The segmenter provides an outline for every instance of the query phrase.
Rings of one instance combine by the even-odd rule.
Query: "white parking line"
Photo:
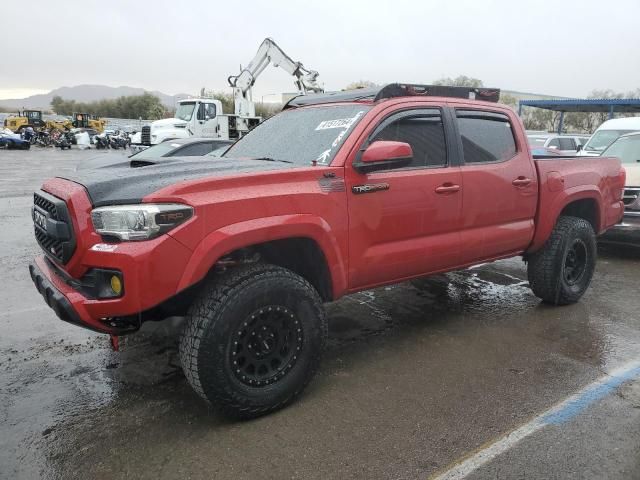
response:
[[[590,405],[610,393],[624,382],[640,376],[640,361],[633,361],[605,375],[565,400],[539,415],[529,422],[495,441],[487,446],[478,450],[470,456],[465,457],[444,472],[436,474],[430,478],[434,480],[458,480],[463,479],[483,465],[510,449],[523,439],[548,425],[559,425],[569,420],[579,414]]]

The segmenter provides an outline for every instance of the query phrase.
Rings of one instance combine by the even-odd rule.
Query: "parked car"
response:
[[[563,156],[561,152],[557,150],[551,148],[541,147],[535,147],[530,145],[531,153],[533,157],[558,156]]]
[[[594,133],[586,144],[578,152],[578,156],[598,156],[620,136],[629,133],[640,131],[640,117],[628,117],[624,118],[612,119],[604,122]]]
[[[19,149],[26,150],[30,149],[31,144],[30,141],[20,138],[20,136],[16,134],[7,134],[0,132],[0,148],[13,149]]]
[[[586,144],[589,138],[589,135],[553,134],[531,134],[527,133],[527,138],[531,147],[538,147],[556,150],[563,155],[575,155],[579,149]]]
[[[263,415],[288,405],[301,393],[317,371],[329,328],[322,304],[351,293],[508,257],[521,256],[527,261],[528,279],[534,294],[548,304],[561,305],[577,302],[589,287],[596,263],[596,236],[622,219],[624,175],[619,159],[532,158],[521,121],[509,106],[469,98],[499,99],[499,90],[391,84],[381,88],[299,96],[288,102],[283,111],[251,130],[216,160],[205,157],[158,158],[144,162],[127,162],[106,171],[86,170],[46,181],[34,195],[33,216],[35,236],[43,251],[29,266],[34,285],[61,319],[117,338],[137,331],[143,322],[178,315],[186,317],[179,349],[185,376],[198,394],[228,415],[245,418]]]
[[[619,158],[626,170],[626,184],[623,197],[625,208],[623,221],[605,233],[601,240],[607,242],[629,244],[640,246],[640,132],[622,135],[616,140],[603,152],[603,156]]]
[[[213,151],[231,145],[234,141],[217,139],[189,137],[189,138],[171,140],[155,145],[131,155],[131,158],[138,160],[165,157],[184,156],[182,157],[207,155]]]
[[[206,138],[197,138],[191,137],[189,138],[172,140],[159,144],[150,147],[137,153],[127,156],[117,152],[110,152],[99,155],[78,164],[76,168],[77,171],[93,169],[108,168],[125,163],[130,163],[131,160],[138,161],[144,161],[161,158],[172,157],[181,157],[202,156],[207,155],[214,156],[220,156],[234,141]],[[217,151],[216,155],[212,153]]]

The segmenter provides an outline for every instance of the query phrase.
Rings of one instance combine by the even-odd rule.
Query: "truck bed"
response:
[[[555,157],[533,158],[538,176],[540,192],[538,199],[538,207],[535,219],[536,231],[529,251],[534,251],[542,247],[554,226],[555,220],[566,204],[567,197],[572,197],[585,203],[592,202],[600,206],[597,217],[592,219],[592,225],[596,234],[600,234],[618,222],[623,214],[623,205],[621,199],[622,189],[624,185],[624,176],[621,172],[619,159],[612,157]]]

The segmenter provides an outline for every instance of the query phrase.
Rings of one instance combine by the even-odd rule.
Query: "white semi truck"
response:
[[[286,55],[272,39],[268,38],[263,41],[254,57],[246,68],[241,68],[239,75],[227,78],[233,90],[234,102],[234,113],[230,114],[223,111],[222,103],[217,99],[202,97],[184,99],[177,103],[175,117],[156,121],[146,126],[142,127],[141,131],[132,136],[132,150],[136,151],[168,140],[193,136],[226,139],[237,139],[261,122],[261,117],[256,116],[251,89],[257,78],[269,64],[282,68],[295,77],[295,84],[300,94],[311,92],[324,92],[317,82],[318,72],[305,69],[301,62],[296,62]]]

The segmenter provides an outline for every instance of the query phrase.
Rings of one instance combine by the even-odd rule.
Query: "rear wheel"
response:
[[[586,291],[591,281],[595,269],[597,250],[595,234],[590,223],[581,218],[561,215],[550,237],[543,248],[530,256],[528,263],[528,277],[533,293],[547,303],[555,305],[565,305],[577,302]]]
[[[227,415],[239,418],[252,418],[282,408],[299,395],[314,375],[319,365],[327,334],[327,323],[319,295],[305,279],[286,269],[272,265],[257,264],[235,268],[217,275],[205,287],[190,309],[184,331],[180,341],[180,356],[185,375],[196,392]]]

